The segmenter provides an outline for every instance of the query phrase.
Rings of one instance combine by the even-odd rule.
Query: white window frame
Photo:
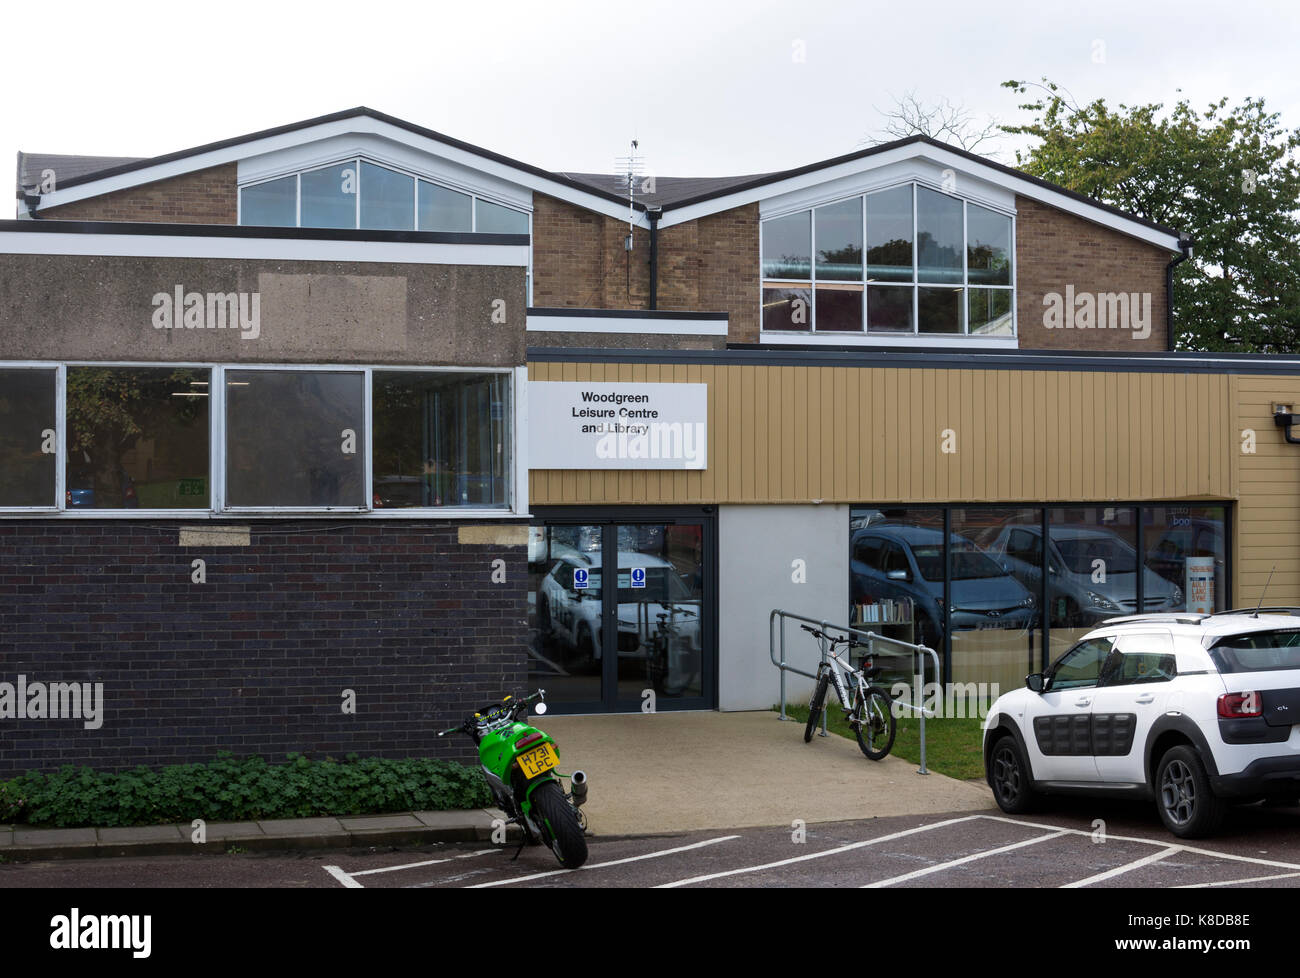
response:
[[[328,519],[342,516],[379,519],[515,520],[528,515],[528,476],[525,432],[527,378],[526,367],[466,366],[424,366],[373,364],[340,364],[123,361],[0,361],[0,369],[36,369],[56,372],[56,454],[55,505],[48,507],[0,507],[0,520],[38,516],[65,519],[159,519],[187,521],[292,518]],[[72,509],[66,506],[66,372],[69,367],[98,367],[132,369],[193,369],[209,371],[209,506],[205,508],[151,509]],[[363,378],[364,506],[280,507],[269,506],[235,507],[226,505],[226,458],[227,438],[225,384],[226,371],[287,371],[361,373]],[[373,508],[373,373],[380,372],[508,374],[506,415],[510,421],[508,475],[509,497],[507,506],[487,508],[455,506],[378,509]]]
[[[760,336],[787,342],[835,342],[856,345],[897,345],[901,343],[920,345],[938,345],[967,342],[1011,346],[1018,345],[1016,215],[1014,211],[952,193],[926,179],[911,177],[884,186],[803,202],[799,206],[764,215],[759,222],[759,309]],[[873,283],[885,287],[911,288],[912,292],[912,328],[910,332],[872,332],[869,328],[868,293],[873,284],[867,280],[867,234],[866,197],[907,186],[911,187],[913,269],[910,283]],[[860,200],[863,224],[863,328],[859,331],[818,331],[816,327],[816,209],[855,198]],[[920,282],[917,228],[919,188],[928,189],[961,202],[963,231],[962,254],[962,284]],[[1010,219],[1010,263],[1011,281],[1009,285],[970,285],[969,274],[968,208],[973,205]],[[764,232],[767,222],[807,212],[810,216],[810,271],[808,280],[768,278],[762,274]],[[770,330],[763,328],[763,292],[769,287],[809,288],[811,301],[810,322],[808,330]],[[969,297],[971,288],[1009,291],[1011,295],[1011,334],[971,334],[969,319]],[[919,292],[921,288],[946,288],[961,292],[959,330],[951,333],[924,333],[919,327]]]

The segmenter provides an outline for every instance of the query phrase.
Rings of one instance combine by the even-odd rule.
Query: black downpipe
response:
[[[1166,302],[1167,350],[1171,352],[1175,350],[1176,340],[1174,325],[1174,268],[1191,256],[1193,240],[1186,235],[1180,235],[1179,242],[1181,254],[1170,262],[1166,268]]]
[[[652,310],[657,310],[657,244],[658,222],[661,217],[662,207],[648,207],[646,212],[649,220],[649,299],[648,308]]]

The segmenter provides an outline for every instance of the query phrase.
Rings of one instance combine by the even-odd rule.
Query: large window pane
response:
[[[56,375],[53,369],[0,369],[0,507],[50,507],[56,504],[56,445],[52,437],[56,427]]]
[[[868,286],[867,302],[868,330],[872,332],[901,333],[914,333],[913,308],[914,288],[908,287]]]
[[[919,333],[962,333],[962,309],[963,289],[930,288],[918,288],[918,305]]]
[[[962,201],[924,187],[917,187],[917,219],[918,281],[932,283],[961,283],[963,275],[963,205]]]
[[[811,211],[803,212],[762,222],[762,274],[764,278],[808,280],[811,274]]]
[[[816,330],[820,332],[849,331],[861,332],[863,326],[863,293],[861,288],[828,288],[819,285],[816,291]]]
[[[973,284],[1011,285],[1011,218],[977,205],[967,203],[967,241],[968,281]]]
[[[297,224],[297,175],[285,177],[241,189],[240,223],[247,226],[272,226],[291,227]]]
[[[969,334],[1013,336],[1012,291],[1008,289],[972,288],[968,290],[968,330]]]
[[[234,507],[363,507],[366,501],[363,472],[366,447],[364,442],[363,375],[357,372],[231,370],[226,373],[227,454],[226,499]]]
[[[1038,595],[1041,584],[1041,532],[1037,538],[1024,534],[1022,527],[1039,525],[1041,510],[1034,508],[981,508],[953,508],[951,515],[952,534],[948,557],[950,569],[951,674],[953,683],[985,683],[1006,692],[1022,685],[1026,676],[1040,669],[1043,637]]]
[[[528,215],[522,212],[480,199],[476,201],[476,212],[475,231],[481,233],[528,234]]]
[[[433,506],[509,507],[511,434],[508,375],[498,374],[375,372],[373,378],[374,463],[373,507],[379,509]]]
[[[783,288],[763,288],[763,310],[762,329],[767,330],[807,331],[811,329],[812,315],[812,290],[808,286]]]
[[[816,209],[816,276],[818,280],[862,281],[862,198],[854,199],[824,206]]]
[[[419,231],[468,232],[472,231],[472,205],[473,199],[470,195],[461,193],[421,180],[419,184]]]
[[[1218,505],[1185,505],[1162,507],[1146,507],[1144,511],[1147,582],[1152,573],[1158,576],[1163,586],[1172,586],[1182,598],[1170,604],[1170,609],[1206,614],[1227,609],[1225,507]],[[1149,582],[1146,597],[1152,596]]]
[[[66,505],[68,509],[209,508],[209,371],[204,369],[170,368],[71,367],[67,368]]]
[[[869,282],[913,282],[913,208],[912,185],[866,195],[867,275]]]
[[[414,178],[364,161],[361,164],[361,227],[369,229],[402,230],[414,230]]]
[[[357,224],[356,210],[358,179],[356,160],[301,173],[301,226],[321,228],[355,228]]]

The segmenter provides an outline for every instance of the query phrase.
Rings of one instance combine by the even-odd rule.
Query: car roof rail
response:
[[[1217,615],[1234,615],[1262,613],[1277,614],[1283,614],[1295,616],[1300,616],[1300,606],[1270,606],[1252,607],[1237,608],[1215,613]]]
[[[1134,622],[1169,622],[1191,624],[1196,624],[1211,616],[1199,613],[1149,613],[1116,617],[1104,620],[1101,624],[1106,625]]]

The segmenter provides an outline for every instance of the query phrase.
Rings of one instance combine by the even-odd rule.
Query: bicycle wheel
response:
[[[896,720],[892,711],[892,699],[883,688],[870,685],[853,713],[855,735],[862,751],[869,759],[880,760],[890,753],[896,734]]]
[[[809,706],[809,717],[806,725],[804,737],[805,743],[811,742],[825,705],[830,679],[829,672],[822,670],[815,691]]]

